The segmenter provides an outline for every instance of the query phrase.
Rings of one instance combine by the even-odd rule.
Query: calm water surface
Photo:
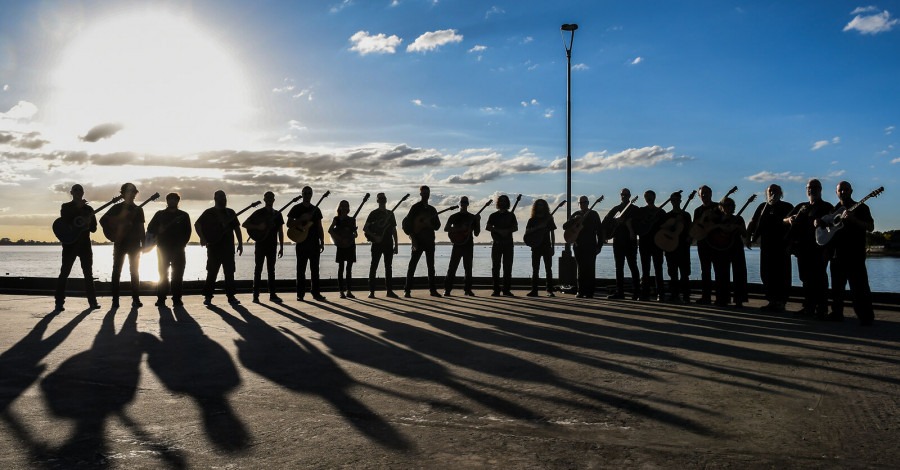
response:
[[[0,251],[0,276],[27,277],[58,277],[62,249],[58,246],[1,246]],[[900,292],[900,258],[874,257],[867,260],[871,289],[876,292]],[[205,248],[193,245],[187,247],[186,280],[205,280]],[[94,246],[94,276],[103,282],[111,278],[112,260],[112,245]],[[293,246],[286,246],[284,256],[276,265],[276,275],[281,279],[292,279],[296,277],[296,258]],[[490,246],[478,244],[475,248],[474,275],[480,277],[490,277]],[[525,246],[516,246],[513,277],[529,277],[531,273],[529,248]],[[611,247],[606,246],[597,259],[597,277],[602,278],[614,278],[614,267]],[[237,268],[236,279],[252,279],[253,269],[253,246],[248,246],[243,256],[236,257]],[[141,268],[141,280],[158,281],[156,249],[142,256]],[[367,276],[370,259],[370,245],[358,245],[357,250],[357,262],[353,268],[354,277],[363,278]],[[334,261],[334,245],[327,245],[321,261],[321,275],[323,279],[336,278],[337,265]],[[402,245],[393,262],[395,277],[404,277],[411,250],[409,245]],[[746,251],[749,282],[760,283],[758,257],[759,251],[755,249]],[[444,275],[449,261],[451,246],[439,245],[436,251],[436,268],[438,275]],[[692,248],[692,278],[699,277],[699,263],[695,248]],[[424,258],[419,264],[416,275],[425,276]],[[71,277],[81,277],[80,267],[76,261]],[[795,263],[793,273],[793,284],[800,286]],[[562,252],[562,245],[556,248],[556,257]],[[557,275],[557,262],[554,260],[554,274]],[[123,277],[127,281],[127,266]],[[383,275],[383,269],[378,270],[379,277]],[[461,265],[457,274],[462,275]]]

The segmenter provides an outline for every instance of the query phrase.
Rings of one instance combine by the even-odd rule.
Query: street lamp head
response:
[[[578,29],[578,25],[576,24],[564,24],[560,27],[562,31],[574,31]]]

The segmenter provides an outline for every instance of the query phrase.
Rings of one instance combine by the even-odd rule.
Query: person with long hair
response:
[[[531,214],[526,226],[525,236],[533,236],[537,241],[531,244],[532,254],[532,289],[526,296],[533,297],[538,296],[538,288],[540,265],[543,259],[545,269],[547,297],[554,297],[553,288],[552,263],[555,241],[554,231],[557,228],[552,217],[547,201],[543,199],[536,199],[532,205]]]
[[[348,200],[341,200],[337,208],[335,216],[328,230],[329,235],[335,240],[342,239],[343,243],[336,243],[336,262],[338,266],[338,281],[340,298],[355,298],[352,292],[352,267],[356,260],[356,245],[355,240],[357,233],[356,220],[350,216],[350,206]],[[345,292],[345,278],[346,280],[346,295]]]

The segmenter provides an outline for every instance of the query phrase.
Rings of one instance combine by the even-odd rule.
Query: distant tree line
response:
[[[870,247],[882,247],[886,250],[900,250],[900,230],[889,230],[891,231],[880,232],[876,231],[867,234],[867,242]]]

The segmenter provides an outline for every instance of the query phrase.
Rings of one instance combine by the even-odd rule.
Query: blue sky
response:
[[[560,24],[578,23],[573,50],[573,193],[613,198],[624,185],[635,193],[654,188],[660,195],[709,183],[717,196],[736,184],[738,205],[771,182],[782,184],[789,202],[803,201],[806,178],[820,177],[830,201],[837,181],[850,180],[858,198],[884,184],[886,193],[871,202],[878,230],[900,228],[900,192],[893,191],[900,167],[900,96],[895,78],[900,76],[900,2],[670,2],[377,0],[363,1],[25,2],[0,0],[0,236],[51,239],[49,227],[72,182],[84,183],[96,204],[112,198],[121,182],[134,180],[144,195],[179,190],[186,209],[198,212],[209,205],[214,189],[226,189],[233,207],[244,207],[270,188],[285,202],[307,184],[334,195],[321,205],[328,215],[342,198],[356,205],[364,192],[386,191],[392,201],[428,182],[436,205],[448,205],[462,195],[482,200],[500,193],[524,193],[522,208],[539,196],[555,201],[565,197],[566,61]]]

